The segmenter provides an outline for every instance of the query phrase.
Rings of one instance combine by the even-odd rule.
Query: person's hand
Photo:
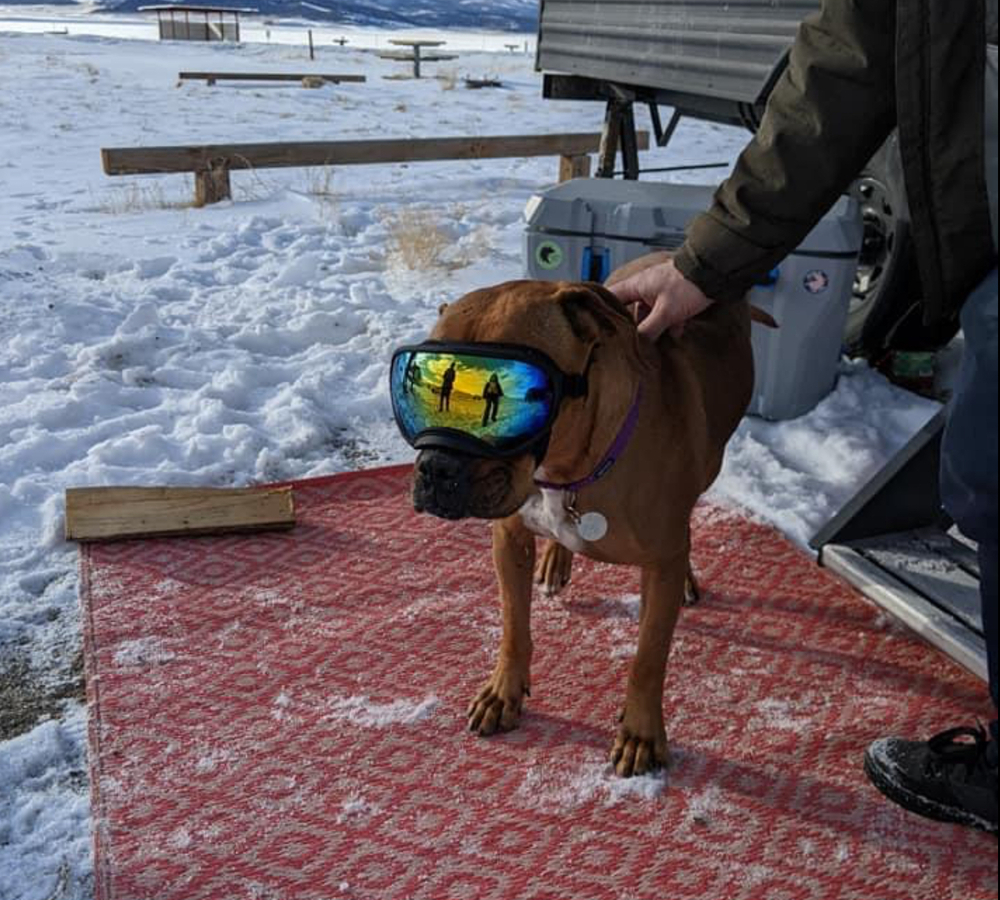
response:
[[[672,259],[649,267],[623,280],[607,287],[625,304],[637,304],[638,332],[654,342],[665,330],[669,329],[674,337],[680,337],[685,322],[707,308],[713,301],[676,269]]]

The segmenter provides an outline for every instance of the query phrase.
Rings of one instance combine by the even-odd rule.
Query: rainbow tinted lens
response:
[[[551,422],[555,392],[552,376],[544,367],[524,360],[478,353],[415,349],[399,351],[392,361],[390,388],[397,423],[408,443],[432,444],[431,435],[456,434],[475,439],[498,453],[520,446],[544,432]]]

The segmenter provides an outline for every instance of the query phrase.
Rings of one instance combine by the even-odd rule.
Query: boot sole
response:
[[[885,775],[884,771],[873,763],[867,752],[864,758],[864,770],[868,777],[876,788],[889,799],[905,809],[930,819],[966,825],[997,836],[997,824],[960,808],[946,806],[915,793],[892,781]]]

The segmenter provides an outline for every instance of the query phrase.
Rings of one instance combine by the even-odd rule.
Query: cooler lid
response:
[[[569,180],[532,197],[524,210],[528,229],[534,231],[641,241],[656,246],[676,247],[679,243],[678,237],[690,220],[710,206],[715,190],[714,186],[618,180],[597,178]],[[858,204],[852,198],[840,197],[794,252],[801,253],[842,254],[855,253],[860,249],[863,230]]]

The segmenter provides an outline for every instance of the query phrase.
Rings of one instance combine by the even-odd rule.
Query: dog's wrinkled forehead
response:
[[[441,306],[439,319],[431,335],[433,339],[451,341],[520,343],[551,353],[561,347],[588,346],[625,328],[635,328],[624,306],[607,289],[593,283],[554,282],[523,280],[509,282],[471,292],[454,303]],[[561,364],[573,361],[556,359]]]

